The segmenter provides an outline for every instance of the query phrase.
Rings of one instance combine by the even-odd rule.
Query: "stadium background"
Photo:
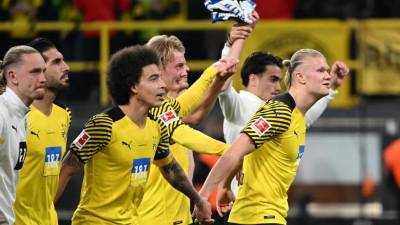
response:
[[[244,57],[257,50],[266,50],[287,59],[298,48],[315,48],[325,54],[330,64],[336,59],[344,60],[351,68],[351,74],[330,107],[311,129],[307,138],[307,151],[295,182],[290,191],[290,200],[289,224],[321,225],[330,224],[400,224],[398,216],[400,188],[395,185],[393,179],[384,167],[383,152],[386,146],[398,137],[400,81],[399,71],[400,67],[400,1],[396,0],[257,0],[257,7],[262,19],[247,42],[243,53]],[[75,137],[89,116],[107,107],[109,102],[105,88],[105,70],[110,54],[124,46],[145,43],[152,35],[164,33],[177,35],[186,47],[186,55],[190,68],[189,81],[193,82],[207,65],[218,59],[232,22],[211,24],[208,13],[200,0],[116,0],[112,1],[92,0],[2,0],[0,7],[0,50],[2,56],[10,46],[26,43],[36,36],[44,36],[55,42],[71,67],[70,79],[71,88],[59,96],[60,101],[71,107],[73,115],[73,123],[69,134],[70,140]],[[82,177],[78,176],[72,180],[57,205],[61,224],[67,224],[79,200],[80,185]],[[210,115],[197,128],[223,141],[221,110],[216,106]],[[216,158],[195,154],[196,168],[193,183],[199,187]],[[90,18],[94,10],[104,11],[103,18]],[[234,87],[241,88],[239,76],[235,76]]]

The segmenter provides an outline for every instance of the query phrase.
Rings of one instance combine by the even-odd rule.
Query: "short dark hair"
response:
[[[49,39],[41,37],[37,37],[39,38],[36,38],[27,44],[29,46],[37,50],[42,56],[47,63],[48,58],[43,54],[43,53],[48,50],[56,47],[53,42],[52,43]]]
[[[124,105],[129,103],[129,99],[132,94],[131,92],[131,88],[133,85],[138,83],[141,77],[143,67],[148,65],[155,64],[159,67],[159,59],[155,51],[149,47],[138,45],[127,47],[120,50],[113,54],[110,60],[107,71],[107,86],[112,99],[115,104],[120,105]]]
[[[282,60],[282,59],[268,52],[254,52],[254,53],[247,57],[245,61],[241,70],[241,76],[243,85],[247,87],[249,80],[250,73],[251,74],[260,75],[266,71],[266,66],[271,65],[275,65],[281,68],[283,67]]]

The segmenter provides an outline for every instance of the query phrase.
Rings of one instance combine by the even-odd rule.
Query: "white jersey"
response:
[[[252,93],[247,91],[242,90],[238,94],[231,84],[225,91],[220,93],[219,98],[219,102],[223,115],[224,115],[223,130],[225,141],[230,144],[233,143],[247,123],[253,115],[257,110],[265,101],[261,99]],[[337,91],[330,90],[330,94],[322,98],[313,105],[307,112],[305,116],[306,118],[307,129],[318,119],[325,110],[330,101],[337,95]],[[231,186],[233,192],[237,196],[237,181],[233,179]]]
[[[15,201],[16,186],[18,179],[19,171],[22,167],[26,154],[26,115],[29,109],[13,91],[7,87],[5,92],[0,97],[0,225],[10,225],[14,224],[15,216],[13,210],[13,205]]]

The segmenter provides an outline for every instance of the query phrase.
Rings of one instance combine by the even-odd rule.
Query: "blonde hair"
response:
[[[159,35],[152,37],[146,44],[146,45],[155,50],[158,56],[163,67],[165,67],[168,62],[172,59],[174,51],[185,53],[185,49],[182,43],[177,37],[173,35],[169,36],[165,35]]]
[[[288,68],[287,69],[284,81],[287,88],[290,88],[292,83],[292,75],[295,69],[300,65],[304,63],[303,59],[306,57],[321,57],[325,58],[323,54],[320,52],[316,50],[312,49],[300,49],[293,54],[290,60],[283,60],[283,65]]]
[[[38,53],[39,55],[39,52],[33,48],[25,45],[20,45],[11,48],[7,51],[3,59],[4,60],[0,60],[0,92],[3,93],[7,84],[7,75],[8,69],[10,65],[15,64],[21,62],[22,58],[23,55],[28,54]]]

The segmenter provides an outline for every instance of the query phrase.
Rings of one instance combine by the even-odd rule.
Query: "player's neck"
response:
[[[56,93],[52,92],[53,91],[46,90],[43,98],[39,100],[34,100],[32,104],[35,107],[40,111],[47,116],[49,116],[50,115],[52,111],[52,107],[53,103],[54,102],[56,97]]]
[[[119,105],[119,108],[123,111],[125,115],[131,119],[137,126],[143,128],[146,124],[146,120],[149,109],[150,108],[146,105],[141,103],[135,99],[131,99],[129,103],[125,105]]]
[[[304,92],[304,90],[300,90],[299,88],[290,88],[288,92],[293,98],[296,104],[296,106],[303,115],[305,115],[305,114],[318,99],[314,96],[313,96],[308,93]]]
[[[174,99],[178,97],[180,94],[180,92],[178,91],[168,91],[167,96],[167,97],[174,98]]]

